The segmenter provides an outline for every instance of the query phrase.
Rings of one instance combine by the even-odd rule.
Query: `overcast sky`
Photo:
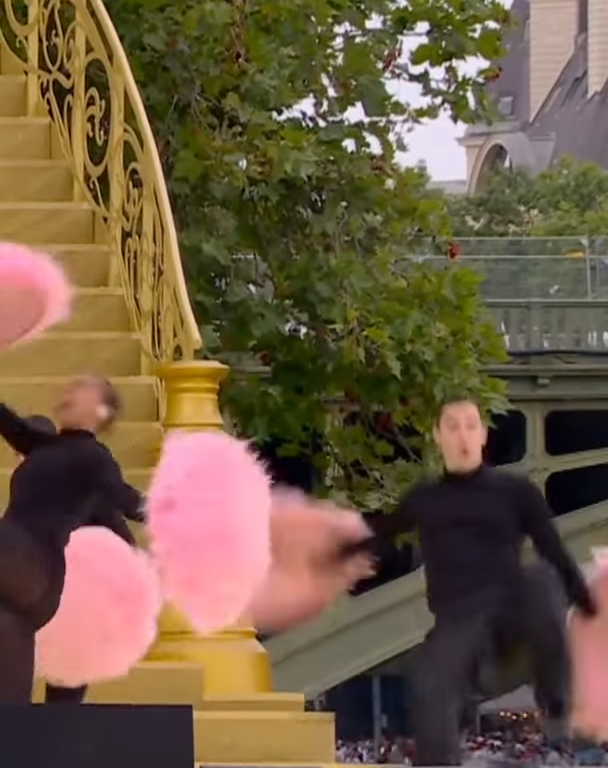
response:
[[[407,139],[409,150],[403,159],[409,166],[424,160],[432,179],[440,181],[458,179],[464,179],[466,175],[465,151],[457,144],[457,138],[463,134],[465,126],[455,126],[448,117],[443,117],[418,127]],[[403,88],[404,97],[411,101],[415,99],[415,91]],[[504,0],[504,5],[511,6],[511,0]]]
[[[424,161],[432,178],[439,181],[458,179],[464,179],[466,175],[465,151],[457,144],[457,137],[461,136],[464,130],[464,126],[455,126],[448,117],[442,117],[417,128],[407,137],[408,151],[402,159],[409,165]]]

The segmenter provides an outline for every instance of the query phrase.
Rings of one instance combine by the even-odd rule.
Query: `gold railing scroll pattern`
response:
[[[90,202],[107,227],[113,259],[113,275],[121,280],[136,328],[141,334],[146,353],[156,360],[191,359],[202,344],[187,292],[172,213],[157,148],[138,89],[119,38],[101,0],[1,0],[0,43],[9,50],[27,77],[28,113],[35,116],[42,100],[53,122],[64,151],[74,168],[76,197]]]

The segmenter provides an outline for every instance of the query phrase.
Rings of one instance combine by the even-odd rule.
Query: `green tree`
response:
[[[501,169],[489,176],[486,182],[474,195],[452,195],[447,198],[448,209],[453,222],[454,235],[459,238],[520,237],[529,233],[537,206],[537,180],[525,168],[516,168],[512,170]]]
[[[182,251],[208,354],[227,360],[237,371],[224,390],[225,404],[241,432],[259,441],[280,438],[287,453],[309,455],[318,436],[322,442],[314,457],[328,488],[369,509],[388,505],[413,470],[410,453],[426,449],[437,406],[450,395],[471,393],[491,407],[502,404],[502,386],[482,373],[485,365],[502,357],[502,346],[477,297],[477,278],[468,270],[430,267],[404,258],[422,247],[428,236],[444,237],[450,230],[442,197],[427,191],[424,173],[397,165],[395,154],[412,124],[446,111],[456,120],[472,120],[489,111],[484,85],[499,54],[502,29],[510,21],[500,0],[202,0],[171,3],[149,0],[106,0],[134,68],[157,136],[180,231]],[[423,435],[421,446],[403,437],[406,426]],[[473,56],[485,63],[476,70],[459,66]],[[421,97],[410,102],[402,92],[414,85]],[[379,428],[377,414],[391,414],[390,423]],[[247,371],[253,360],[264,370],[259,376]]]
[[[603,262],[596,258],[606,252],[606,234],[608,230],[608,172],[598,165],[564,157],[555,166],[536,176],[521,168],[510,170],[502,169],[493,174],[476,194],[466,197],[448,197],[447,204],[465,263],[475,266],[484,277],[483,292],[489,298],[563,297],[585,297],[589,292],[606,294]],[[577,258],[589,254],[589,260]]]
[[[479,237],[568,236],[605,234],[608,222],[604,219],[608,202],[608,171],[597,164],[579,161],[570,157],[564,157],[557,164],[541,174],[534,176],[524,168],[501,169],[492,174],[478,192],[469,196],[453,196],[448,198],[448,210],[454,222],[454,234],[459,237]]]

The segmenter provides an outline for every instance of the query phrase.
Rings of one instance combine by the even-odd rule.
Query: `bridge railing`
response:
[[[608,237],[589,238],[584,236],[551,238],[460,238],[453,242],[453,260],[447,258],[446,243],[434,243],[429,241],[408,256],[412,261],[429,263],[441,268],[470,268],[482,277],[480,290],[484,299],[585,298],[608,298]]]
[[[43,107],[52,120],[56,136],[74,172],[76,199],[87,200],[107,228],[113,259],[113,273],[122,284],[135,326],[140,331],[144,348],[150,358],[166,362],[177,357],[191,359],[202,342],[186,289],[175,226],[156,144],[139,91],[120,40],[102,0],[0,0],[0,49],[3,65],[26,76],[28,114],[35,117]]]
[[[493,316],[497,332],[502,336],[507,350],[511,353],[540,353],[564,351],[608,354],[608,298],[604,299],[530,299],[526,300],[490,299],[487,304]]]

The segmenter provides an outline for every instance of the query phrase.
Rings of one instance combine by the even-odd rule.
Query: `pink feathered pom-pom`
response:
[[[165,595],[189,620],[197,631],[204,634],[226,627],[239,619],[254,593],[265,577],[270,564],[270,482],[263,467],[244,442],[220,432],[176,433],[166,439],[161,459],[152,480],[148,496],[148,526],[151,548],[158,566]]]
[[[568,630],[571,647],[573,691],[571,722],[572,729],[579,734],[601,742],[608,738],[608,560],[606,550],[595,554],[595,562],[589,572],[589,582],[598,607],[598,615],[592,618],[584,617],[574,609],[569,615]]]
[[[38,253],[24,246],[10,243],[0,243],[0,349],[15,344],[33,340],[49,328],[68,319],[71,311],[72,291],[61,267],[47,254]]]
[[[364,554],[341,559],[335,557],[341,545],[359,542],[371,534],[361,515],[354,511],[341,509],[325,502],[316,502],[296,492],[278,490],[274,493],[271,522],[272,566],[264,583],[256,593],[247,611],[257,629],[264,632],[277,632],[286,630],[311,619],[326,609],[342,594],[349,590],[359,581],[372,575],[373,565],[370,558]]]
[[[145,553],[135,550],[109,530],[97,527],[85,527],[74,532],[66,549],[66,579],[59,609],[51,621],[38,632],[36,644],[36,674],[58,685],[73,687],[123,676],[143,657],[156,637],[158,617],[162,603],[156,570]]]

